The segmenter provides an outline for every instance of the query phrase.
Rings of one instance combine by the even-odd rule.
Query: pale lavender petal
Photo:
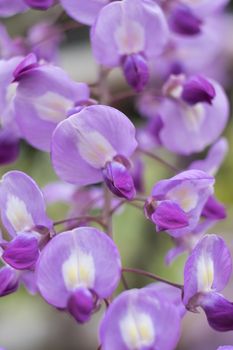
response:
[[[24,173],[19,171],[10,171],[4,175],[0,184],[0,199],[1,215],[2,221],[9,234],[14,237],[18,233],[24,231],[32,231],[37,226],[42,226],[50,229],[52,225],[52,222],[46,214],[45,204],[42,192],[34,181],[34,180]]]
[[[178,308],[180,316],[183,317],[186,312],[186,310],[182,302],[182,291],[178,288],[172,286],[161,282],[157,283],[153,283],[148,285],[144,289],[147,294],[148,292],[151,297],[156,297],[158,298],[174,305]]]
[[[22,12],[28,9],[28,7],[25,2],[26,1],[20,0],[11,0],[10,2],[7,0],[0,0],[0,15],[1,17],[5,17],[12,16],[20,12]]]
[[[71,80],[62,69],[51,65],[41,65],[25,72],[21,76],[17,89],[15,101],[15,108],[17,112],[17,122],[23,136],[29,143],[35,147],[49,152],[52,134],[58,123],[66,118],[69,110],[78,102],[89,99],[89,90],[86,84],[82,83],[77,83]]]
[[[170,350],[174,349],[179,339],[180,327],[180,317],[176,307],[171,303],[162,301],[157,297],[152,297],[147,293],[146,289],[138,290],[134,289],[129,291],[124,292],[117,297],[110,305],[102,321],[100,328],[100,340],[103,350],[114,350],[151,349],[157,349]],[[141,327],[146,327],[147,331],[146,334],[140,331]],[[131,329],[134,329],[135,338],[131,336]],[[172,324],[168,333],[167,324]]]
[[[87,107],[77,114],[70,117],[58,125],[53,135],[52,142],[52,160],[53,166],[58,176],[64,180],[76,184],[80,186],[99,182],[103,180],[101,168],[104,167],[107,161],[111,161],[116,155],[120,155],[129,158],[133,153],[137,145],[135,138],[135,128],[129,119],[123,113],[113,108],[99,105]]]
[[[106,298],[110,296],[118,285],[121,273],[121,266],[119,254],[115,245],[107,235],[91,227],[81,227],[71,231],[65,232],[56,236],[46,245],[41,254],[37,267],[37,285],[43,297],[51,304],[60,308],[66,308],[68,300],[72,293],[72,289],[68,289],[63,272],[64,265],[72,255],[78,258],[80,255],[84,254],[86,259],[91,260],[92,276],[92,281],[93,285],[90,289],[94,291],[99,298]],[[79,281],[76,288],[80,287]]]
[[[90,25],[94,24],[96,18],[98,14],[102,7],[109,3],[109,0],[87,0],[89,1],[83,0],[60,0],[61,4],[67,13],[74,19],[81,23],[87,24]]]
[[[216,143],[211,146],[209,150],[206,158],[202,160],[196,160],[191,163],[189,167],[189,169],[199,169],[204,171],[212,175],[215,175],[220,167],[229,149],[227,140],[224,138],[220,138]]]
[[[191,253],[186,262],[184,270],[184,295],[183,300],[185,305],[192,308],[192,303],[195,303],[194,308],[198,303],[194,299],[200,293],[206,293],[212,291],[221,291],[226,285],[229,280],[231,274],[232,268],[231,254],[224,241],[222,238],[212,234],[213,235],[207,235],[202,238]]]

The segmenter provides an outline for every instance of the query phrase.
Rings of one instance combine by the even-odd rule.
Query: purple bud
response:
[[[182,99],[186,102],[191,105],[193,105],[200,102],[205,102],[212,105],[212,101],[216,95],[215,89],[213,85],[206,79],[201,76],[193,76],[185,82],[183,86]]]
[[[18,277],[17,272],[13,269],[9,267],[2,267],[0,270],[0,296],[4,296],[14,292],[17,290],[19,282],[18,281]]]
[[[28,6],[30,6],[32,8],[40,10],[46,10],[53,5],[54,1],[55,0],[24,0]]]
[[[2,256],[5,262],[14,268],[19,270],[30,269],[34,268],[36,262],[39,256],[38,242],[35,237],[26,237],[26,235],[21,234],[9,243],[6,245],[4,245],[4,252]]]
[[[132,200],[135,195],[135,188],[134,184],[133,179],[126,166],[123,164],[117,161],[111,161],[113,162],[108,162],[105,167],[102,171],[105,182],[109,188],[113,193],[119,197],[121,197],[125,198],[129,200]]]
[[[176,33],[183,35],[188,35],[190,36],[199,34],[201,32],[202,20],[196,16],[188,6],[182,5],[178,5],[172,10],[170,18],[170,26],[172,30]]]
[[[201,306],[204,310],[209,324],[212,328],[220,332],[231,331],[233,330],[233,303],[224,298],[221,294],[213,292],[211,293],[207,293],[202,296],[201,301]]]
[[[134,54],[126,56],[123,57],[122,62],[122,66],[126,80],[130,86],[138,92],[142,91],[145,87],[148,82],[149,78],[149,72],[147,60],[142,54],[138,53],[139,54]]]
[[[178,205],[173,202],[169,201],[164,201],[160,204],[159,204],[155,211],[152,215],[151,218],[153,222],[157,225],[157,230],[159,231],[172,229],[176,229],[185,227],[189,225],[189,220],[187,215]]]
[[[80,287],[71,295],[68,301],[68,310],[71,314],[76,320],[76,321],[80,323],[84,323],[88,321],[90,319],[92,312],[93,311],[95,307],[95,303],[93,295],[87,288],[81,287]]]
[[[214,196],[210,196],[204,207],[201,215],[206,218],[210,219],[217,220],[225,219],[227,215],[226,212],[226,210],[223,204],[218,201],[217,200]]]
[[[13,73],[14,79],[14,81],[18,81],[21,79],[22,75],[28,71],[37,67],[38,65],[37,58],[35,54],[34,53],[30,53],[20,62]]]
[[[12,162],[15,161],[19,154],[20,148],[20,142],[18,138],[14,134],[13,132],[8,129],[2,128],[4,129],[0,129],[0,165],[7,164]]]

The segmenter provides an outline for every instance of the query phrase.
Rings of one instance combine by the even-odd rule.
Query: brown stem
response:
[[[103,216],[104,222],[106,229],[108,235],[112,238],[112,224],[111,207],[111,200],[112,196],[111,193],[108,188],[106,184],[104,182],[103,187],[104,185],[104,207]]]
[[[123,271],[121,275],[121,280],[123,285],[125,289],[126,290],[130,289],[129,288],[127,281],[123,273]]]
[[[101,218],[90,216],[79,216],[81,217],[76,217],[64,219],[63,220],[55,221],[53,225],[55,226],[60,225],[65,223],[69,223],[73,221],[86,221],[95,222],[97,223],[105,229],[106,227],[106,226],[102,220],[101,219]]]
[[[171,170],[177,173],[178,172],[182,171],[181,170],[174,166],[169,163],[160,157],[156,155],[155,154],[143,149],[139,148],[138,150],[143,154],[155,160]]]
[[[122,268],[122,272],[127,272],[136,274],[144,276],[152,279],[158,281],[168,284],[174,287],[178,288],[182,290],[183,289],[183,285],[174,283],[167,280],[161,277],[146,271],[140,269],[132,268]]]

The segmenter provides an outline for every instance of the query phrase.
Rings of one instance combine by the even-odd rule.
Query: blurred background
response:
[[[98,346],[98,324],[101,317],[102,310],[96,314],[88,325],[80,326],[68,315],[58,311],[45,303],[40,296],[30,296],[22,287],[17,293],[0,299],[0,345],[8,350],[95,350]],[[120,250],[124,266],[142,268],[160,275],[174,282],[182,283],[183,277],[183,267],[186,255],[179,258],[169,267],[164,264],[164,257],[168,249],[173,245],[166,233],[156,234],[154,227],[143,215],[138,209],[128,206],[118,215],[114,219],[114,238]],[[90,31],[87,27],[81,26],[66,31],[59,51],[58,62],[74,80],[93,83],[97,80],[98,68],[93,58],[88,40]],[[209,327],[202,312],[198,314],[187,313],[182,323],[182,335],[177,350],[214,350],[220,345],[233,345],[233,332],[223,333],[216,332]],[[214,227],[210,232],[223,234],[233,254],[233,137],[232,122],[231,119],[225,133],[230,145],[230,150],[216,180],[216,195],[226,205],[228,212],[228,218]],[[15,163],[0,169],[1,175],[12,169],[17,169],[25,172],[34,178],[41,187],[57,178],[56,177],[50,164],[49,155],[38,151],[22,142],[20,157]],[[36,23],[42,21],[69,23],[69,19],[56,7],[46,12],[30,11],[3,21],[12,37],[26,34],[29,28]],[[157,162],[146,159],[146,181],[147,193],[149,193],[152,186],[157,180],[174,175]],[[133,99],[127,98],[114,105],[139,124],[139,119],[136,112]],[[113,91],[122,92],[126,87],[120,72],[117,68],[110,74],[109,83]],[[65,217],[66,209],[63,205],[49,208],[49,213],[53,219],[61,219]],[[141,279],[134,275],[126,275],[128,283],[131,287],[141,286],[151,282],[147,279]],[[162,155],[172,163],[178,163],[181,168],[192,159],[180,159],[163,151]],[[233,280],[224,294],[233,300]],[[232,41],[233,31],[227,37],[223,37],[228,43]],[[230,100],[232,96],[231,81],[227,88]],[[233,53],[233,41],[231,49]]]

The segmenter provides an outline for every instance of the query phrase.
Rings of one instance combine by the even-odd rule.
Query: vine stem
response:
[[[157,281],[159,281],[167,284],[180,289],[182,290],[183,289],[183,285],[171,282],[161,277],[154,274],[140,269],[132,268],[122,268],[122,272],[125,272],[132,273],[147,277]]]
[[[176,172],[176,173],[181,171],[181,170],[174,166],[169,163],[160,157],[156,155],[155,154],[143,149],[139,148],[138,147],[138,151],[147,156],[155,160],[166,167],[175,172]]]
[[[88,216],[79,216],[81,217],[76,217],[64,219],[62,220],[56,221],[52,224],[55,226],[67,223],[74,221],[79,221],[83,220],[86,221],[95,222],[97,223],[104,228],[106,228],[106,226],[105,224],[100,217]]]

